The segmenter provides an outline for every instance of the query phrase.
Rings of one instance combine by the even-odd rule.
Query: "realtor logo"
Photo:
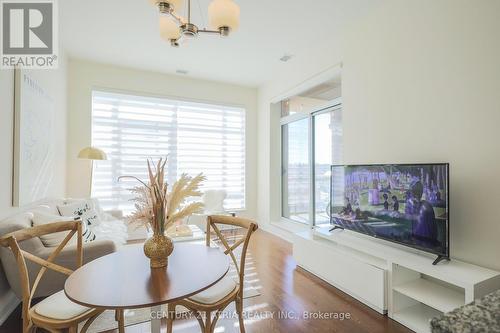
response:
[[[56,21],[57,17],[56,4],[53,0],[18,1],[8,0],[0,0],[1,6],[2,29],[1,36],[2,40],[1,55],[1,68],[25,67],[26,68],[57,68],[57,30]]]

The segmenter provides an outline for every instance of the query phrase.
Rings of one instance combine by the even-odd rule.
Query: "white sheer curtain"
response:
[[[147,180],[146,158],[157,159],[168,155],[168,180],[171,184],[183,172],[193,175],[202,172],[208,177],[203,189],[225,189],[228,195],[225,204],[228,209],[245,209],[245,110],[241,108],[160,98],[139,96],[98,91],[94,91],[92,107],[92,145],[104,150],[108,156],[108,161],[99,161],[94,168],[92,196],[99,199],[104,209],[120,209],[126,212],[133,208],[129,189],[137,183],[130,180],[117,182],[117,178],[122,175],[133,175],[141,179]]]

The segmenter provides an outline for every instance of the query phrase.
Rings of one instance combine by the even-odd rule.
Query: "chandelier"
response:
[[[170,42],[171,46],[178,47],[183,40],[196,38],[201,33],[216,34],[224,37],[228,36],[230,32],[235,31],[239,25],[239,18],[240,10],[238,5],[231,0],[213,0],[208,7],[208,21],[210,29],[205,28],[201,29],[191,21],[191,0],[187,0],[187,19],[180,16],[177,11],[182,7],[183,0],[150,0],[151,3],[158,8],[160,15],[160,34],[162,38]]]

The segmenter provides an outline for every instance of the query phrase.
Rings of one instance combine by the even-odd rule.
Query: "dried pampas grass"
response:
[[[149,179],[149,183],[145,183],[136,177],[132,176],[122,176],[118,178],[119,180],[125,178],[132,178],[143,184],[130,189],[135,195],[134,202],[135,210],[128,218],[129,223],[134,223],[152,229],[155,234],[164,234],[165,230],[176,222],[191,215],[202,211],[203,205],[201,202],[193,202],[186,204],[186,200],[191,197],[196,197],[201,195],[199,188],[205,178],[201,173],[195,177],[191,177],[184,173],[181,176],[172,186],[172,190],[168,193],[168,185],[165,179],[165,165],[168,159],[161,159],[155,164],[148,159],[147,163]]]

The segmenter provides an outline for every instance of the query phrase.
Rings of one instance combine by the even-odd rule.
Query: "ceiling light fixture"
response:
[[[191,0],[187,0],[187,20],[180,16],[177,11],[182,7],[183,0],[150,0],[150,2],[158,8],[160,15],[160,34],[162,38],[168,41],[171,45],[175,47],[179,46],[179,42],[185,39],[191,39],[197,37],[199,33],[204,33],[217,34],[223,37],[227,36],[238,28],[240,12],[239,6],[232,0],[213,0],[208,7],[209,25],[211,29],[199,29],[198,26],[191,22]]]

